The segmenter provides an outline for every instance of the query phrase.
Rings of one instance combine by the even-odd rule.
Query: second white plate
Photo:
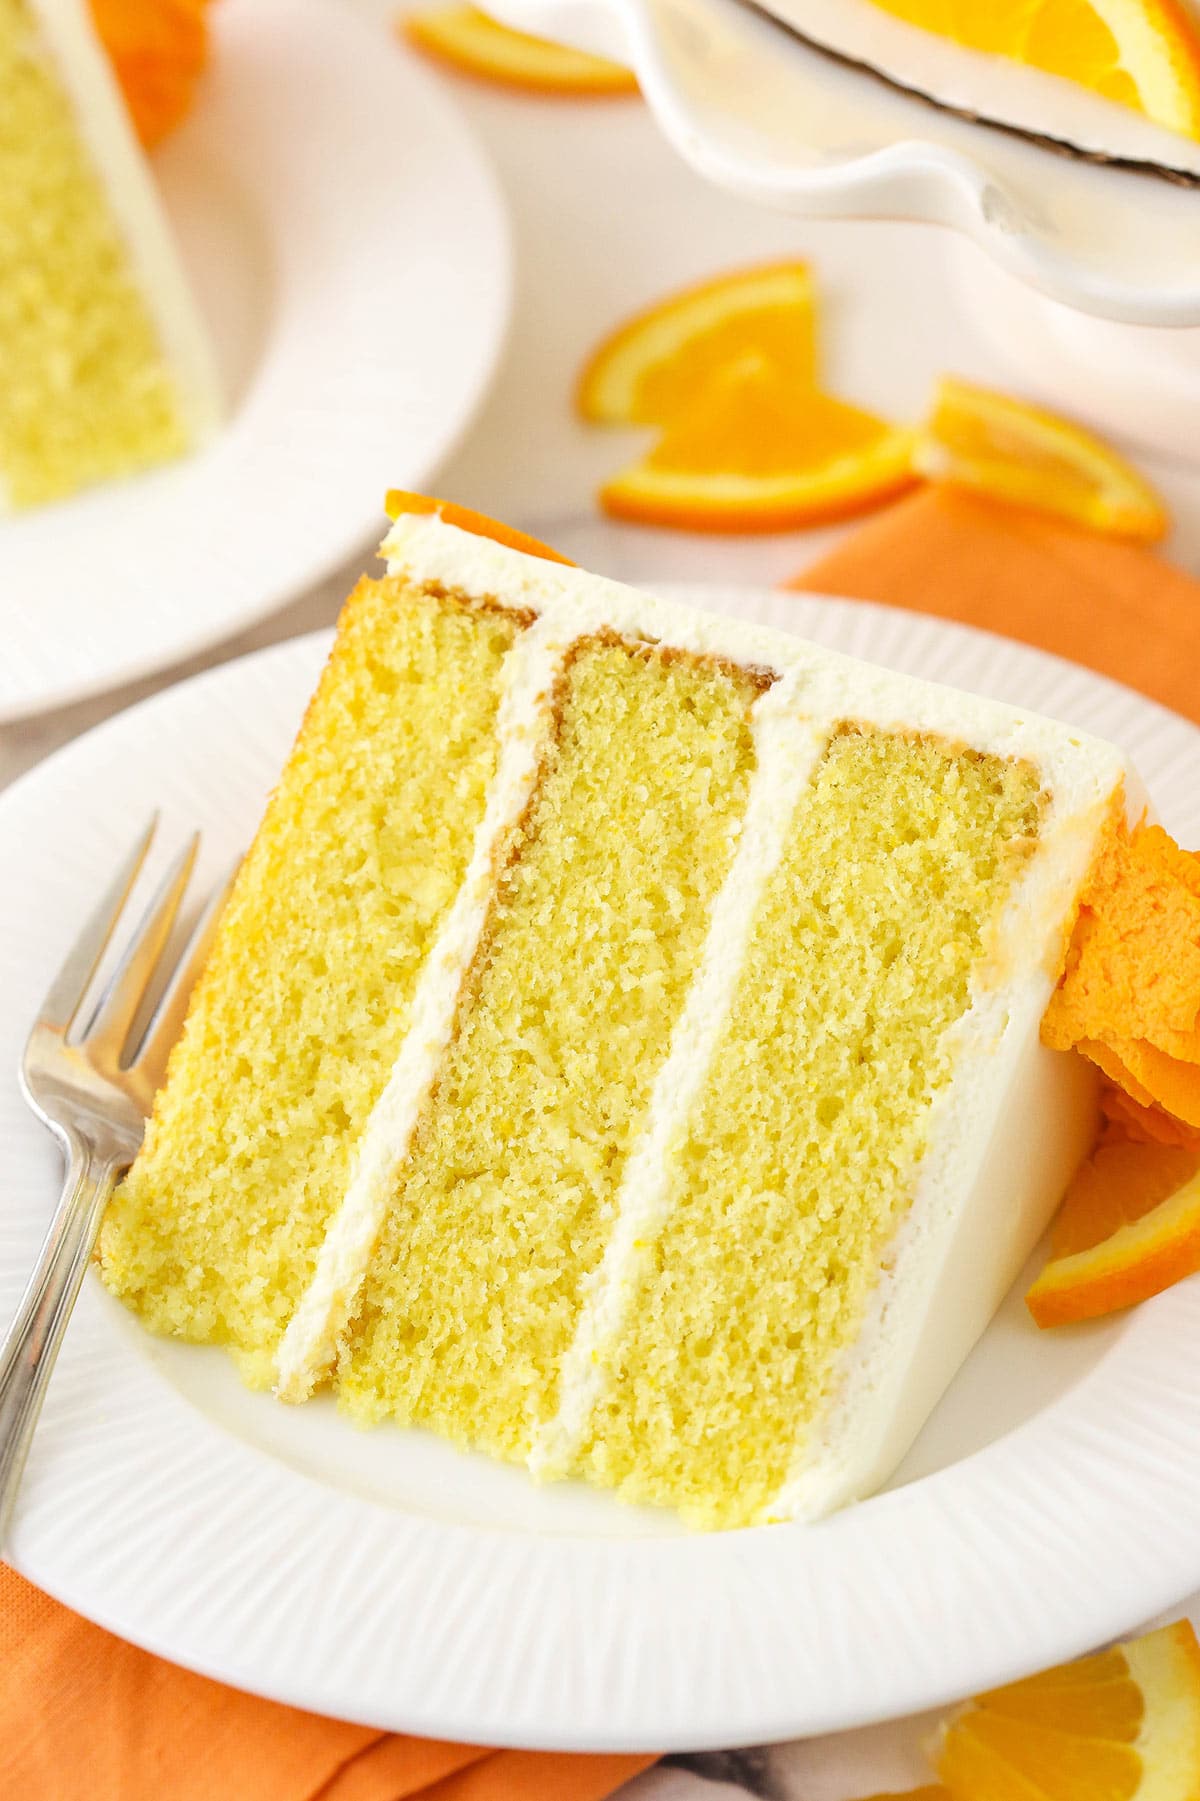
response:
[[[324,1400],[293,1410],[242,1389],[222,1353],[154,1340],[89,1278],[51,1386],[8,1551],[18,1569],[83,1614],[170,1658],[264,1695],[366,1723],[472,1742],[586,1749],[697,1748],[790,1738],[917,1711],[1072,1655],[1127,1630],[1200,1585],[1194,1497],[1200,1485],[1200,1279],[1180,1286],[1129,1315],[1082,1329],[1039,1335],[1015,1292],[960,1374],[889,1491],[818,1524],[689,1537],[665,1517],[571,1485],[537,1489],[519,1471],[460,1453],[420,1432],[358,1432]],[[67,746],[0,798],[0,1140],[5,1146],[5,1194],[0,1216],[0,1320],[13,1310],[58,1188],[57,1153],[19,1097],[13,1072],[33,1012],[101,881],[153,806],[163,807],[169,841],[200,825],[210,878],[248,841],[292,737],[329,640],[324,634],[264,651],[160,694]],[[1131,692],[1033,650],[938,621],[856,603],[752,590],[680,590],[708,607],[803,632],[831,646],[1061,717],[1124,744],[1140,767],[1168,825],[1186,844],[1200,842],[1200,731]]]
[[[165,201],[216,343],[230,408],[222,431],[202,453],[136,480],[100,487],[72,500],[0,521],[0,723],[101,691],[176,661],[255,622],[341,565],[374,539],[387,486],[424,487],[457,442],[486,390],[507,326],[511,276],[507,227],[498,187],[445,91],[377,25],[335,0],[225,0],[213,13],[214,54],[195,112],[155,160]]]

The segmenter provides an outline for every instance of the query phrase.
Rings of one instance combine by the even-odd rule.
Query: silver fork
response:
[[[172,863],[128,941],[91,1017],[78,1029],[88,991],[149,850],[158,823],[156,814],[117,872],[53,982],[26,1044],[19,1080],[29,1105],[62,1144],[66,1166],[62,1194],[12,1326],[0,1348],[0,1547],[4,1541],[46,1389],[115,1181],[137,1155],[150,1109],[233,878],[232,873],[210,896],[141,1035],[132,1037],[156,978],[161,979],[165,950],[191,875],[200,841],[196,833]]]

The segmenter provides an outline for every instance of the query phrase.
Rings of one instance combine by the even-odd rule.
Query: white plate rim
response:
[[[383,1728],[480,1743],[574,1750],[695,1750],[830,1731],[927,1708],[1081,1651],[1135,1626],[1200,1584],[1200,1549],[1187,1532],[1200,1472],[1200,1394],[1193,1377],[1200,1332],[1200,1281],[1190,1280],[1130,1315],[1094,1370],[1054,1406],[959,1463],[814,1526],[665,1539],[534,1538],[420,1518],[330,1489],[220,1431],[181,1398],[114,1327],[97,1284],[88,1284],[53,1382],[9,1553],[17,1569],[78,1612],[173,1661],[281,1701]],[[41,929],[50,890],[76,882],[78,854],[118,849],[132,822],[114,796],[118,779],[151,741],[186,798],[204,779],[196,722],[219,699],[305,686],[329,640],[324,632],[255,653],[144,701],[56,753],[0,798],[0,854],[19,843],[26,885],[0,896],[0,992],[38,992],[61,950]],[[1200,834],[1200,800],[1184,790],[1200,744],[1198,729],[1126,688],[1021,644],[900,610],[818,596],[688,588],[691,599],[797,626],[848,651],[894,662],[914,657],[935,680],[986,670],[994,687],[1058,694],[1069,717],[1092,711],[1123,727],[1122,742],[1157,768],[1167,824]],[[0,1299],[13,1304],[49,1201],[45,1141],[8,1091],[10,1197],[0,1224]],[[271,755],[258,720],[248,716],[234,735],[246,756]],[[10,1069],[24,1022],[0,1016],[0,1051]],[[17,1170],[28,1152],[31,1189],[18,1194]]]
[[[169,467],[0,521],[0,592],[13,596],[0,615],[6,655],[0,667],[0,726],[87,699],[183,661],[261,621],[359,555],[377,536],[386,486],[426,487],[459,446],[485,398],[507,342],[515,265],[507,208],[489,160],[447,87],[362,12],[323,0],[229,0],[214,17],[214,56],[198,109],[157,154],[178,173],[199,144],[222,174],[241,184],[243,203],[261,202],[267,183],[248,155],[237,169],[218,143],[226,107],[248,102],[229,88],[266,79],[257,59],[281,39],[302,70],[321,64],[327,85],[288,96],[276,86],[273,103],[259,108],[281,166],[296,141],[282,105],[302,106],[330,124],[353,92],[388,101],[388,120],[399,117],[452,185],[454,204],[439,217],[437,251],[457,285],[458,329],[426,341],[416,389],[389,374],[384,399],[409,401],[394,421],[358,413],[379,477],[349,481],[336,519],[324,517],[302,559],[290,553],[297,515],[307,531],[313,471],[337,469],[337,459],[321,463],[319,443],[293,463],[294,494],[289,492],[287,466],[294,425],[282,413],[281,371],[266,356],[210,445]],[[291,365],[305,347],[296,321],[304,310],[304,243],[318,260],[329,238],[333,201],[297,178],[294,190],[261,207],[271,279],[281,285],[275,308],[286,324],[266,346],[285,337]],[[227,521],[217,509],[247,465],[261,487],[248,497],[263,522],[244,573],[229,565],[240,598],[214,605],[210,597],[229,561]],[[372,232],[357,236],[359,264],[339,272],[347,290],[371,294],[370,276],[385,272],[375,298],[375,343],[411,324],[421,333],[438,310],[432,297],[413,319],[401,307],[388,315],[389,277]],[[173,594],[171,628],[165,631],[151,604],[142,604],[133,632],[121,612],[133,583],[135,559],[163,572]],[[384,149],[395,150],[377,104],[365,110],[377,163],[374,229],[383,230],[390,183]],[[64,627],[61,604],[84,583],[116,598],[103,631],[93,632],[84,608]],[[194,494],[209,508],[188,551],[208,549],[208,558],[184,556],[166,528],[188,517]],[[116,561],[105,559],[105,515],[110,507],[121,510]],[[429,200],[405,201],[398,223],[421,227]],[[364,387],[365,366],[341,382],[353,405]],[[240,446],[253,408],[253,430],[274,429],[275,438]],[[209,472],[228,454],[231,469],[220,490]],[[257,407],[259,385],[273,389],[264,418]],[[406,248],[414,260],[429,252],[419,238]],[[36,607],[26,600],[35,581]]]

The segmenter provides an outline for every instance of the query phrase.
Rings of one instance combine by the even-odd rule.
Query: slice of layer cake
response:
[[[94,482],[127,475],[167,461],[199,445],[216,425],[218,396],[207,340],[115,81],[80,0],[0,0],[0,511],[56,500]]]
[[[1031,1250],[1094,1131],[1094,1076],[1081,1058],[1042,1047],[1040,1025],[1096,849],[1125,814],[1126,764],[1114,749],[1033,716],[853,661],[794,638],[686,609],[476,537],[432,516],[401,515],[386,543],[389,575],[355,591],[306,723],[237,885],[138,1162],[114,1198],[101,1239],[102,1276],[156,1330],[228,1345],[251,1376],[296,1401],[331,1383],[357,1420],[419,1425],[552,1476],[578,1475],[711,1526],[810,1516],[870,1490],[893,1469]]]

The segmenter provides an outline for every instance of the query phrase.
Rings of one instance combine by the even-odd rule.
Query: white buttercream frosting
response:
[[[498,760],[465,877],[423,967],[413,999],[411,1019],[390,1077],[371,1113],[355,1158],[348,1190],[322,1244],[315,1273],[289,1323],[278,1353],[276,1389],[282,1399],[302,1401],[325,1372],[335,1354],[337,1337],[352,1310],[400,1170],[410,1151],[414,1131],[450,1042],[463,978],[479,946],[494,891],[496,870],[505,841],[521,819],[532,793],[550,716],[553,693],[573,636],[556,615],[546,614],[518,638],[505,659],[505,686],[498,717]]]
[[[667,1059],[658,1073],[639,1140],[630,1155],[617,1199],[617,1219],[603,1258],[586,1289],[582,1312],[561,1373],[559,1410],[537,1436],[528,1462],[535,1475],[565,1474],[607,1380],[601,1354],[622,1332],[645,1259],[666,1220],[671,1177],[669,1155],[686,1125],[704,1081],[733,999],[761,894],[783,852],[795,808],[828,741],[828,728],[796,711],[803,684],[803,669],[794,669],[756,701],[752,724],[757,762],[737,850],[713,908],[702,961],[672,1035]]]

